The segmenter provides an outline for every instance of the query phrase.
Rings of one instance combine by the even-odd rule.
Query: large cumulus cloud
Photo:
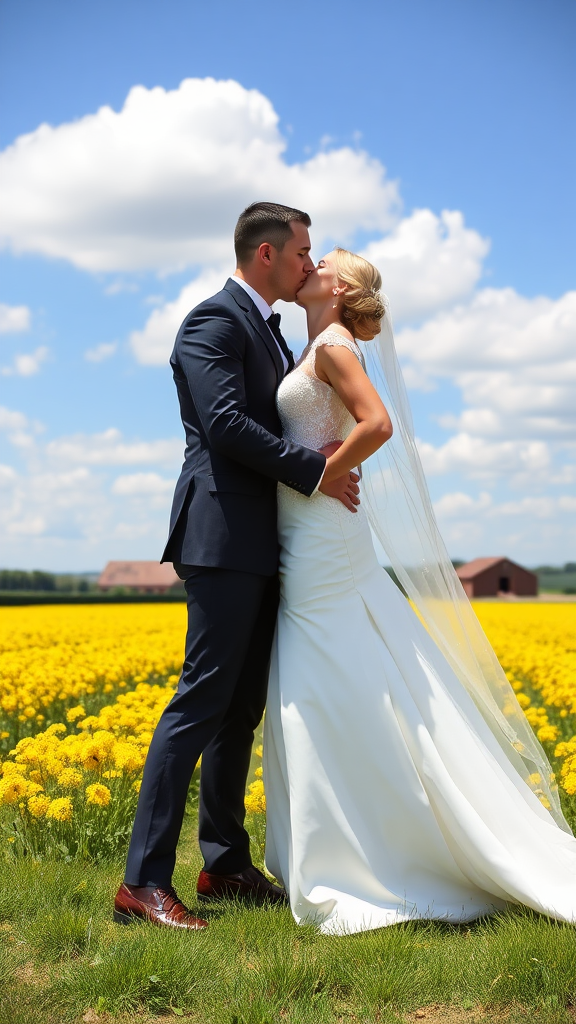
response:
[[[16,252],[32,252],[65,259],[88,271],[155,269],[164,271],[222,260],[230,256],[232,230],[239,211],[252,200],[266,198],[311,210],[318,238],[348,238],[359,228],[384,229],[394,223],[399,205],[397,185],[387,180],[382,163],[365,153],[347,147],[319,153],[305,162],[289,164],[285,156],[286,145],[272,103],[260,92],[243,88],[238,82],[188,78],[176,89],[133,87],[119,113],[107,106],[74,122],[53,127],[47,124],[20,138],[0,155],[1,239]]]

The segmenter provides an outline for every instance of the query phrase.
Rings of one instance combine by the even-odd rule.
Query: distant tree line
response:
[[[6,569],[0,569],[0,591],[43,592],[87,593],[95,588],[88,578],[81,575],[71,574],[57,574],[39,570],[29,571]]]
[[[545,565],[539,566],[535,569],[533,571],[537,573],[548,574],[576,573],[576,562],[566,562],[563,567]]]

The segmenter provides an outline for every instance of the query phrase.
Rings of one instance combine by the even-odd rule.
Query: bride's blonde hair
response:
[[[380,331],[380,323],[385,313],[385,307],[380,290],[382,286],[381,275],[375,267],[362,257],[337,246],[334,251],[336,255],[337,275],[340,282],[347,285],[341,314],[344,324],[356,338],[366,342],[373,339]]]

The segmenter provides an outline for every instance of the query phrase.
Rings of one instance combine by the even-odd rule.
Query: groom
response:
[[[280,381],[295,364],[270,305],[279,299],[291,302],[314,267],[310,257],[309,216],[302,211],[271,203],[254,203],[239,216],[234,239],[238,267],[221,292],[194,308],[178,332],[171,360],[186,437],[185,459],[174,497],[168,542],[162,560],[172,561],[187,590],[188,618],[185,659],[177,691],[158,723],[147,756],[123,883],[115,898],[114,919],[125,924],[135,917],[179,929],[196,930],[207,926],[181,903],[171,883],[191,773],[202,753],[198,839],[205,863],[197,884],[198,897],[207,900],[229,897],[283,903],[287,896],[251,864],[248,835],[244,828],[244,797],[254,732],[263,715],[271,647],[278,605],[276,491],[278,480],[308,497],[319,488],[354,511],[359,499],[355,474],[331,480],[326,455],[283,439],[274,397]]]

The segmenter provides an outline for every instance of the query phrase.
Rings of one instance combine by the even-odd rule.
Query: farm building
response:
[[[180,581],[171,563],[160,564],[154,561],[109,561],[98,579],[98,589],[105,592],[118,587],[126,587],[140,593],[164,593]]]
[[[502,596],[508,594],[518,596],[538,596],[538,579],[536,574],[524,568],[505,557],[486,557],[475,559],[458,568],[457,572],[466,593],[469,598]]]

